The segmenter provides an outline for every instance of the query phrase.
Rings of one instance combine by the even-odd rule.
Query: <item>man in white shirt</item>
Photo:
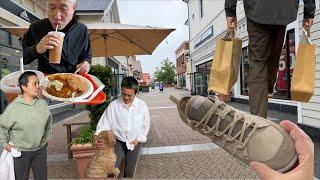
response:
[[[141,142],[146,142],[150,126],[150,122],[149,111],[147,105],[141,100],[136,97],[139,87],[138,81],[133,77],[127,77],[122,80],[121,86],[121,92],[122,98],[119,98],[111,102],[104,113],[101,117],[97,125],[95,135],[98,135],[101,131],[108,130],[112,130],[115,136],[116,140],[115,151],[117,158],[116,167],[120,168],[122,160],[124,159],[125,165],[124,172],[121,172],[119,176],[122,177],[133,177],[141,145]],[[104,144],[99,142],[96,140],[95,142],[98,149],[104,149]]]

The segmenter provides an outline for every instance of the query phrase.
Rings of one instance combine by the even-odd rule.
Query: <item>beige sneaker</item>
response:
[[[184,97],[179,97],[171,95],[170,100],[177,104],[179,114],[182,120],[193,129],[210,138],[214,143],[218,145],[238,159],[248,165],[252,161],[258,161],[266,164],[270,167],[280,172],[284,172],[291,168],[297,161],[297,156],[294,143],[289,134],[284,131],[279,125],[263,118],[245,113],[230,106],[222,102],[217,97],[209,98],[200,96]]]

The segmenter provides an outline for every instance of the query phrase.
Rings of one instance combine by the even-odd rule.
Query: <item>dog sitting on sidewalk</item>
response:
[[[118,168],[115,168],[116,156],[114,152],[114,147],[116,143],[116,141],[112,132],[113,131],[103,131],[98,134],[97,139],[98,141],[103,143],[106,145],[104,150],[96,150],[95,154],[91,160],[86,171],[86,177],[91,178],[101,178],[112,177],[116,177],[118,176],[120,172]]]

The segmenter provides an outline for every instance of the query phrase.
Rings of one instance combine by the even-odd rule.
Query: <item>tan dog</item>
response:
[[[103,143],[106,145],[105,149],[101,150],[96,150],[94,155],[90,162],[86,171],[86,177],[93,178],[100,178],[113,177],[118,176],[120,172],[118,168],[115,168],[115,163],[117,158],[114,152],[114,147],[116,143],[116,141],[112,132],[113,131],[103,131],[98,134],[97,139],[98,141]]]

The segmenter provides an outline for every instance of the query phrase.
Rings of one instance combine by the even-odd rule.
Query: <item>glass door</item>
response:
[[[195,85],[196,93],[197,95],[201,95],[203,92],[203,79],[202,72],[195,72]]]

